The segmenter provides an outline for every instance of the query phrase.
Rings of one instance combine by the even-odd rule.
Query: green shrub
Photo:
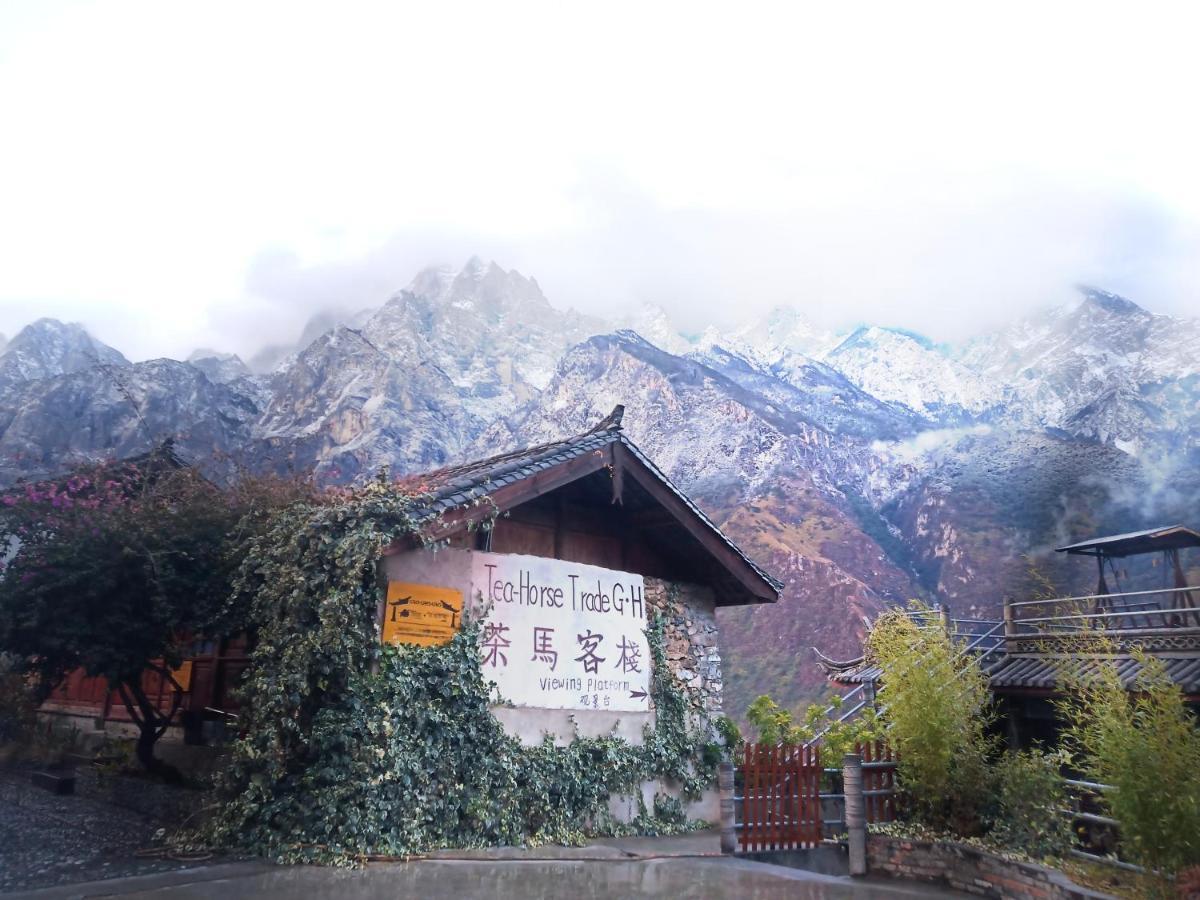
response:
[[[800,744],[815,741],[819,735],[823,760],[830,766],[840,765],[843,755],[853,751],[856,744],[874,741],[882,737],[882,729],[873,709],[866,709],[859,715],[844,722],[837,721],[842,705],[842,697],[834,697],[829,705],[813,704],[808,707],[802,722],[796,724],[790,711],[781,707],[768,695],[761,695],[747,708],[746,719],[758,732],[758,742],[769,744]]]
[[[1150,869],[1172,874],[1200,863],[1200,734],[1195,717],[1187,708],[1182,692],[1171,680],[1160,660],[1140,651],[1134,652],[1142,668],[1135,690],[1125,690],[1114,665],[1100,666],[1091,680],[1072,683],[1069,697],[1061,706],[1070,724],[1065,736],[1087,778],[1114,787],[1101,796],[1111,816],[1119,821],[1121,854]]]
[[[29,678],[11,658],[4,654],[0,654],[0,747],[6,755],[20,754],[20,748],[31,740],[36,720],[36,704]]]
[[[1066,753],[1049,753],[1035,749],[1016,753],[1004,753],[995,765],[996,804],[991,819],[989,836],[994,843],[1019,851],[1035,859],[1063,855],[1071,845],[1072,838],[1069,819],[1059,812],[1066,807],[1067,801],[1061,768],[1066,761]]]
[[[747,709],[746,714],[747,721],[757,732],[757,742],[764,744],[799,743],[806,739],[801,729],[793,724],[791,712],[781,707],[768,695],[763,694],[756,698]]]
[[[991,716],[987,681],[972,656],[959,657],[958,650],[944,629],[937,626],[921,627],[901,610],[883,614],[875,623],[868,638],[867,652],[883,671],[879,697],[885,738],[899,756],[898,779],[903,804],[913,816],[930,826],[972,836],[981,832],[985,811],[994,793],[992,773],[986,761],[994,743],[984,733]]]

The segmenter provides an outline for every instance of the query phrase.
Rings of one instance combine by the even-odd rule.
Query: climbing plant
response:
[[[284,860],[347,861],[369,854],[408,855],[432,848],[575,841],[586,833],[667,832],[689,827],[680,804],[660,795],[649,809],[640,801],[642,783],[660,778],[678,783],[683,799],[695,799],[713,779],[720,754],[706,721],[667,668],[662,623],[652,613],[647,639],[654,665],[652,695],[657,715],[638,746],[612,735],[559,742],[549,735],[531,748],[507,734],[490,709],[496,698],[479,665],[480,621],[467,621],[452,641],[441,647],[381,646],[376,630],[378,559],[390,544],[417,532],[413,512],[420,485],[402,491],[382,477],[371,484],[288,506],[255,532],[237,576],[232,604],[247,606],[258,632],[252,665],[243,693],[248,708],[221,786],[226,800],[206,830],[209,841]],[[613,796],[639,797],[641,813],[632,824],[618,824],[608,810]]]

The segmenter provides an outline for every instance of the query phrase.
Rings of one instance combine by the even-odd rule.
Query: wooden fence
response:
[[[863,780],[866,821],[870,824],[894,821],[895,815],[895,785],[896,759],[890,747],[879,740],[873,743],[856,744],[854,751],[862,756],[863,766]]]
[[[739,841],[741,852],[806,848],[820,845],[823,835],[823,820],[820,788],[823,771],[818,747],[746,743],[739,772],[741,785],[741,817]]]

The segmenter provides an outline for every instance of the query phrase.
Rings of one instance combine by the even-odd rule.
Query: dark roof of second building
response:
[[[1056,689],[1064,681],[1089,681],[1096,677],[1103,666],[1115,666],[1122,685],[1128,690],[1135,689],[1144,667],[1135,657],[1125,654],[1104,657],[1072,656],[1016,655],[1005,657],[989,674],[990,686],[994,689]],[[1154,654],[1162,664],[1167,675],[1187,694],[1200,693],[1200,656],[1170,656]]]
[[[1200,533],[1181,525],[1171,525],[1134,532],[1096,538],[1057,548],[1057,552],[1072,554],[1095,555],[1118,557],[1190,547],[1200,547]]]

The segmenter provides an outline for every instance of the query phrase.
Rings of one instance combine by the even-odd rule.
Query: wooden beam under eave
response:
[[[625,462],[627,451],[619,442],[609,446],[612,453],[612,503],[623,505],[624,481]]]

